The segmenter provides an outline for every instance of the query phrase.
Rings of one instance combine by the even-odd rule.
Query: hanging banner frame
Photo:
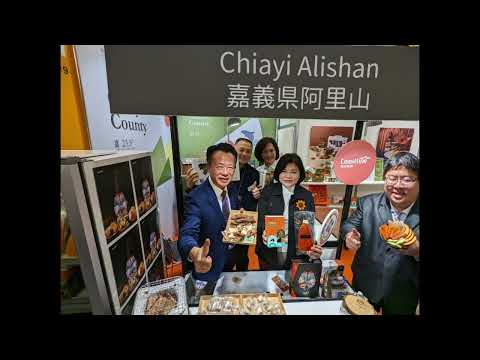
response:
[[[293,118],[324,118],[350,120],[419,120],[419,48],[402,46],[378,46],[338,45],[334,46],[300,45],[105,45],[105,51],[111,112],[126,114],[168,114],[197,116],[225,116]]]

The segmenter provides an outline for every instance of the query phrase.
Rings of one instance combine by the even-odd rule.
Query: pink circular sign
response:
[[[334,164],[334,169],[336,177],[344,183],[348,185],[357,185],[369,177],[375,166],[376,158],[376,154],[375,150],[371,144],[362,140],[354,140],[344,145],[338,152],[335,157]]]

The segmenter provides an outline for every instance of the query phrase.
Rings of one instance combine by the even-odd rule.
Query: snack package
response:
[[[198,314],[201,315],[241,315],[241,295],[229,295],[207,296],[203,295],[200,299]]]
[[[328,199],[327,186],[325,185],[309,185],[308,188],[312,193],[314,199],[314,203],[315,205],[324,206],[328,206]]]
[[[187,173],[190,168],[192,168],[191,159],[185,159],[182,161],[181,172],[181,176],[186,176]]]
[[[268,186],[273,180],[273,172],[271,171],[262,170],[260,171],[259,172],[259,184],[262,189],[266,186]]]
[[[257,212],[249,211],[231,210],[229,218],[227,222],[226,228],[222,235],[224,235],[223,242],[228,243],[243,245],[252,245],[256,244],[257,221],[258,217]]]
[[[278,275],[276,275],[271,279],[282,292],[285,292],[289,290],[289,284]]]
[[[235,294],[208,296],[201,296],[199,303],[198,315],[287,315],[281,298],[279,294],[259,293],[254,294]]]
[[[198,173],[198,180],[196,184],[197,185],[199,185],[203,183],[206,179],[208,175],[208,167],[206,161],[199,159],[192,159],[191,161],[193,170]]]
[[[267,247],[271,248],[278,247],[283,247],[288,246],[288,240],[285,233],[285,218],[281,215],[265,215],[265,235],[267,243]]]
[[[384,165],[383,158],[377,158],[375,163],[374,178],[375,181],[382,181],[383,179],[383,175]]]
[[[297,256],[300,255],[305,255],[310,249],[313,245],[314,241],[314,235],[315,213],[308,211],[295,211],[294,216],[295,236],[296,252]]]
[[[322,269],[322,263],[320,259],[313,263],[307,263],[302,260],[297,259],[293,259],[291,265],[291,275],[290,294],[294,297],[309,297],[314,298],[319,296],[320,281]]]
[[[234,174],[232,178],[232,181],[240,181],[240,166],[238,158],[237,159],[236,166]]]
[[[246,315],[285,315],[286,313],[281,299],[278,294],[242,294],[242,313]]]

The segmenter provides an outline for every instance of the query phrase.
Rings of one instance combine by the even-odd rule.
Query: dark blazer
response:
[[[208,180],[196,187],[186,196],[185,219],[180,233],[179,248],[183,261],[187,262],[188,255],[193,247],[201,247],[207,237],[210,239],[210,249],[208,254],[212,259],[212,267],[208,273],[196,273],[193,268],[193,275],[195,279],[206,281],[216,281],[222,272],[228,256],[229,256],[228,244],[223,243],[223,237],[221,233],[225,228],[226,224],[224,217],[214,191]],[[231,209],[239,209],[238,198],[235,187],[229,187],[228,191]]]
[[[403,314],[415,314],[418,298],[418,278],[419,264],[414,257],[401,254],[387,245],[379,234],[379,227],[392,219],[390,208],[390,203],[384,193],[377,193],[358,198],[358,206],[350,218],[345,221],[341,228],[340,236],[344,239],[346,235],[354,227],[360,232],[362,245],[356,252],[352,265],[353,278],[352,285],[354,289],[359,290],[373,303],[378,303],[383,300],[385,309],[390,313]],[[418,236],[419,230],[419,201],[418,198],[404,221]]]
[[[248,189],[255,181],[258,187],[259,183],[259,173],[257,170],[247,163],[242,167],[240,169],[240,181],[232,182],[230,186],[236,186],[239,197],[239,206],[244,209],[250,211],[257,211],[257,206],[258,200],[254,198],[252,194]]]
[[[294,193],[290,199],[289,206],[288,233],[288,245],[286,262],[283,266],[279,265],[277,259],[277,248],[269,248],[263,243],[262,236],[265,226],[265,215],[283,215],[284,209],[284,202],[282,184],[278,182],[269,185],[263,190],[258,206],[258,216],[257,235],[256,254],[265,262],[271,264],[273,270],[290,269],[291,259],[297,258],[296,251],[294,217],[294,212],[298,209],[296,205],[298,200],[304,200],[306,205],[304,211],[310,211],[315,212],[314,200],[311,192],[300,185],[295,185]],[[309,257],[300,257],[306,260]]]

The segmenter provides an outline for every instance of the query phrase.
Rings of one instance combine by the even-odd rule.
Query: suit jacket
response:
[[[392,219],[389,201],[384,193],[366,195],[358,200],[358,206],[350,218],[345,221],[341,228],[340,236],[344,239],[346,235],[354,227],[360,232],[362,245],[356,252],[352,265],[353,279],[352,284],[353,288],[359,290],[373,303],[378,303],[383,300],[385,309],[389,312],[400,314],[414,314],[418,300],[418,279],[419,263],[414,257],[401,254],[387,245],[379,235],[379,227]],[[418,236],[419,230],[419,200],[417,200],[404,221]]]
[[[278,264],[277,257],[277,248],[268,248],[263,242],[262,236],[265,226],[265,215],[283,215],[284,209],[284,201],[282,188],[282,184],[278,182],[269,185],[263,190],[258,206],[258,216],[257,235],[256,254],[264,261],[272,265],[272,270],[290,269],[291,261],[294,258],[299,258],[296,254],[295,232],[294,219],[294,212],[298,210],[296,204],[298,200],[304,200],[306,205],[304,211],[310,211],[315,212],[314,200],[310,191],[299,185],[295,185],[294,194],[290,197],[289,208],[288,231],[288,245],[286,262],[283,266]],[[309,257],[299,257],[307,260]]]
[[[248,189],[255,181],[258,187],[259,183],[259,172],[247,163],[240,170],[240,181],[232,182],[230,186],[236,186],[239,197],[239,206],[244,209],[250,211],[257,211],[257,206],[258,200],[254,198],[252,194]]]
[[[210,239],[210,247],[208,255],[212,258],[212,266],[209,272],[205,273],[197,273],[193,268],[193,275],[195,279],[206,281],[216,281],[219,277],[223,269],[230,252],[228,249],[228,244],[223,243],[223,237],[221,233],[225,228],[226,224],[223,214],[214,191],[208,180],[195,188],[186,196],[185,219],[180,233],[179,248],[183,261],[187,261],[188,255],[193,247],[201,247],[206,239]],[[231,209],[239,209],[238,198],[235,187],[228,186],[228,192]]]

